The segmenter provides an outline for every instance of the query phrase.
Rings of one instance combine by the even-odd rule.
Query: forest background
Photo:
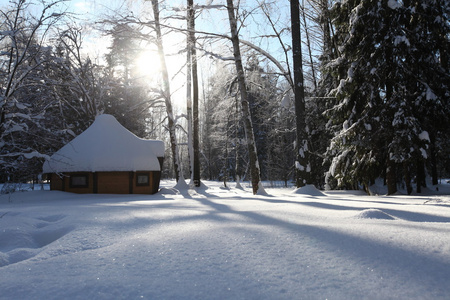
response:
[[[139,137],[164,140],[167,146],[163,175],[167,178],[189,178],[197,169],[203,179],[229,181],[252,180],[251,165],[257,165],[261,180],[282,181],[287,185],[296,180],[296,169],[309,173],[302,183],[310,183],[322,188],[369,189],[378,178],[384,180],[391,195],[399,189],[422,191],[428,176],[435,185],[439,179],[450,175],[450,106],[448,50],[450,46],[449,0],[332,1],[326,0],[282,1],[262,0],[234,2],[233,12],[237,22],[240,56],[236,56],[229,8],[234,1],[107,1],[68,1],[13,0],[0,2],[0,182],[24,182],[38,179],[45,159],[88,127],[99,113],[112,114],[127,128]],[[296,123],[299,117],[296,109],[293,56],[292,1],[300,4],[300,16],[304,114],[302,118],[305,142],[299,149]],[[246,120],[250,120],[257,155],[256,164],[251,158]],[[236,68],[236,57],[242,61],[247,103],[243,101],[242,86]],[[199,167],[193,165],[194,148],[198,150]],[[197,96],[198,118],[192,104]],[[306,158],[307,164],[301,165],[298,157]],[[249,116],[244,113],[248,104]]]

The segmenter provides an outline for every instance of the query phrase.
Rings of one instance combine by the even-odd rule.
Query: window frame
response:
[[[138,172],[140,173],[136,173],[136,186],[150,186],[150,173],[146,172]],[[145,183],[140,183],[139,180],[140,177],[146,177],[147,179]]]
[[[89,186],[89,174],[85,173],[81,173],[83,174],[71,174],[69,180],[70,189],[71,188],[88,188]],[[73,182],[75,178],[84,178],[84,184],[77,184]]]

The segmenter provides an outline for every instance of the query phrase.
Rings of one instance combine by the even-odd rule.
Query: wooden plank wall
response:
[[[151,171],[143,172],[141,171],[137,173],[149,173],[149,186],[137,186],[136,181],[136,172],[95,172],[97,173],[82,172],[66,173],[62,178],[56,174],[50,174],[50,190],[58,190],[76,193],[91,193],[114,194],[129,194],[130,190],[134,194],[153,194],[158,192],[161,173],[160,171]],[[78,174],[84,174],[88,175],[88,187],[84,188],[76,188],[70,187],[70,175],[75,175]],[[94,179],[98,180],[94,185]]]

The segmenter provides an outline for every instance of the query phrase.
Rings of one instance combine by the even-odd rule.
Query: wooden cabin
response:
[[[55,153],[43,164],[43,172],[50,181],[50,189],[78,193],[144,194],[153,194],[158,192],[164,155],[164,145],[163,141],[141,139],[122,126],[113,116],[104,114],[98,116],[89,128]]]

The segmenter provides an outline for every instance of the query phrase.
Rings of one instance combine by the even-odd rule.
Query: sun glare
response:
[[[141,76],[159,76],[159,72],[161,72],[161,65],[158,54],[154,51],[144,51],[138,56],[136,61],[136,65],[138,72]],[[184,55],[180,55],[166,55],[165,60],[170,79],[172,80],[174,75],[180,76],[181,74],[185,74],[183,70],[185,66],[186,58]]]
[[[158,77],[161,70],[160,61],[157,53],[153,51],[143,51],[138,57],[136,63],[137,70],[139,75],[143,77],[154,77],[154,78]]]
[[[165,59],[169,76],[169,81],[172,97],[172,104],[178,107],[185,107],[185,97],[186,93],[185,89],[186,83],[186,58],[185,54],[180,54],[176,54],[166,55]],[[140,55],[138,55],[135,62],[136,66],[136,75],[142,80],[146,82],[150,85],[161,84],[161,65],[158,54],[155,50],[144,50]]]
[[[136,59],[136,67],[137,75],[140,77],[151,81],[161,77],[161,63],[157,52],[153,50],[144,50]],[[168,54],[165,58],[167,69],[169,76],[169,80],[171,91],[173,92],[179,89],[185,85],[186,79],[186,56],[182,54]]]

